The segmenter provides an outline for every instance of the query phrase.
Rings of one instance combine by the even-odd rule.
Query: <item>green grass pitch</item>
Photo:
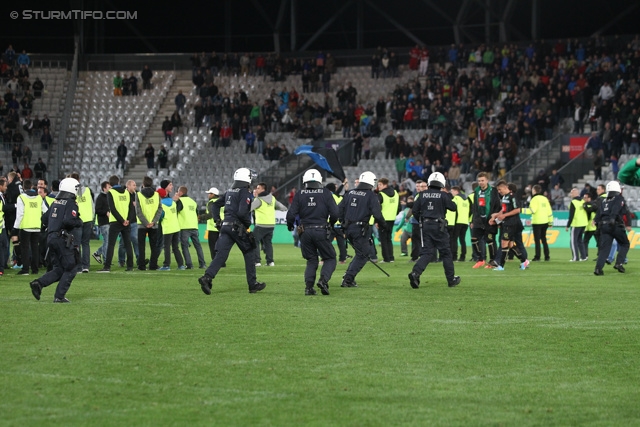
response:
[[[214,281],[212,296],[204,296],[196,280],[203,270],[160,272],[127,272],[117,267],[109,274],[78,274],[68,294],[71,304],[53,304],[53,287],[46,288],[39,303],[32,297],[28,283],[34,276],[19,277],[10,269],[0,280],[0,426],[156,426],[160,425],[283,426],[413,426],[640,425],[640,286],[636,252],[632,250],[625,275],[607,266],[603,277],[593,276],[594,262],[569,263],[569,250],[552,250],[552,262],[532,263],[527,271],[519,271],[517,262],[508,262],[505,271],[473,270],[470,262],[454,264],[463,282],[456,288],[448,289],[441,264],[430,264],[417,291],[410,288],[407,277],[411,264],[398,256],[394,264],[381,264],[391,275],[390,279],[368,264],[357,278],[359,288],[349,289],[339,287],[346,265],[339,265],[330,283],[331,296],[304,297],[303,262],[298,249],[290,245],[275,245],[275,267],[258,267],[258,278],[268,284],[262,293],[248,294],[241,254],[234,248],[226,267]]]

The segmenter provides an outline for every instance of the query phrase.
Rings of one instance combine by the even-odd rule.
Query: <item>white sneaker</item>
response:
[[[275,263],[273,262],[271,262],[266,265],[270,267],[276,266],[275,265]]]
[[[257,263],[256,262],[255,267],[260,267],[263,265],[261,263]]]

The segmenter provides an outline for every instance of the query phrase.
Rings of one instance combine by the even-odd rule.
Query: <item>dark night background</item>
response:
[[[73,35],[78,29],[78,23],[70,20],[64,21],[11,19],[10,11],[35,10],[104,10],[137,11],[137,19],[128,22],[84,20],[85,53],[129,53],[219,51],[225,51],[225,1],[199,2],[144,3],[109,0],[111,1],[15,2],[10,7],[5,1],[0,22],[2,30],[1,50],[11,43],[17,51],[52,53],[71,53],[73,49]],[[590,2],[578,1],[539,0],[539,38],[589,37],[619,15],[623,17],[602,34],[637,34],[640,21],[640,7],[634,8],[627,13],[622,13],[639,0],[594,1]],[[389,1],[371,0],[374,4],[429,45],[451,44],[454,40],[451,24],[425,4],[430,0],[404,0]],[[267,51],[274,50],[273,30],[251,0],[232,0],[231,5],[231,50]],[[365,0],[363,8],[363,48],[374,48],[378,46],[409,46],[416,44],[373,9]],[[338,10],[349,0],[297,1],[297,45],[298,49]],[[354,1],[308,49],[355,49],[357,5]],[[510,40],[531,40],[531,0],[517,0],[511,23],[521,34],[510,33]],[[474,38],[476,43],[485,42],[484,13],[476,0],[472,0],[467,23],[477,26],[467,28],[468,34]],[[280,35],[281,51],[290,51],[291,9],[287,6],[284,13]],[[257,0],[272,24],[276,21],[281,0]],[[454,19],[463,0],[431,0],[449,16]],[[496,11],[500,11],[508,0],[491,0]],[[492,42],[498,43],[498,25],[492,27]],[[472,43],[469,36],[463,42]]]

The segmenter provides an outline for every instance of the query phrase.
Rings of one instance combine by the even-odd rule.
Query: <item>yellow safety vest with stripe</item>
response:
[[[593,225],[593,221],[595,218],[596,212],[590,212],[592,213],[588,214],[588,221],[586,226],[585,231],[590,232],[596,231],[597,227],[594,223]]]
[[[5,227],[4,213],[3,208],[4,208],[4,204],[0,198],[0,234]]]
[[[207,229],[208,231],[219,232],[218,228],[217,227],[213,218],[212,217],[207,220]],[[207,214],[209,214],[209,205],[215,202],[217,200],[215,199],[211,199],[207,204]],[[224,217],[224,205],[220,210],[219,214],[221,219],[225,218]]]
[[[42,204],[42,199],[40,196],[30,197],[25,194],[22,194],[18,197],[24,202],[24,211],[23,216],[18,229],[41,229]]]
[[[154,192],[152,196],[148,198],[143,195],[140,191],[138,194],[138,200],[140,204],[140,209],[145,218],[147,222],[151,222],[155,216],[158,206],[160,202],[160,197],[158,193]]]
[[[109,192],[112,196],[115,210],[126,220],[128,219],[128,215],[130,204],[130,199],[131,195],[126,189],[122,194],[115,189],[110,189]],[[114,215],[109,215],[109,222],[118,222]]]
[[[531,223],[532,225],[549,224],[553,224],[553,214],[552,209],[548,200],[545,196],[541,195],[534,195],[530,202],[529,208],[523,210],[523,214],[529,214],[532,216]]]
[[[264,199],[260,198],[261,202],[260,207],[255,210],[256,225],[275,225],[275,208],[276,200],[273,196],[272,199],[271,204],[267,203]]]
[[[580,200],[575,200],[574,198],[571,202],[575,209],[574,214],[572,221],[570,225],[572,227],[586,227],[588,222],[587,214],[584,208],[584,201]]]
[[[337,195],[332,193],[332,196],[337,206],[338,205],[339,205],[342,199],[342,196]],[[337,220],[336,225],[339,225],[340,223],[340,221],[338,221]]]
[[[82,195],[77,196],[76,200],[78,207],[78,212],[83,222],[92,222],[94,218],[93,217],[93,201],[91,197],[90,189],[86,186]]]
[[[382,206],[381,204],[382,215],[385,221],[394,221],[398,212],[399,197],[398,193],[394,189],[394,195],[390,197],[383,190],[379,193],[382,197]]]
[[[457,215],[456,224],[469,224],[470,212],[470,205],[469,200],[464,198],[459,195],[452,198],[457,207]]]
[[[183,230],[198,229],[197,204],[194,200],[187,196],[184,196],[179,199],[182,203],[183,207],[178,214],[178,218],[180,229]]]
[[[164,212],[164,217],[162,221],[162,230],[164,235],[176,233],[180,231],[180,227],[178,219],[177,210],[175,202],[171,199],[171,205],[169,206],[162,204],[162,208]]]

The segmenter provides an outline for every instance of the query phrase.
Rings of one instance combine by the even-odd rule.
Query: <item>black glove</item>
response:
[[[217,220],[219,221],[215,221],[216,228],[219,230],[221,229],[222,225],[222,220]]]
[[[287,227],[290,232],[294,230],[295,228],[293,224],[289,223],[287,223]]]

